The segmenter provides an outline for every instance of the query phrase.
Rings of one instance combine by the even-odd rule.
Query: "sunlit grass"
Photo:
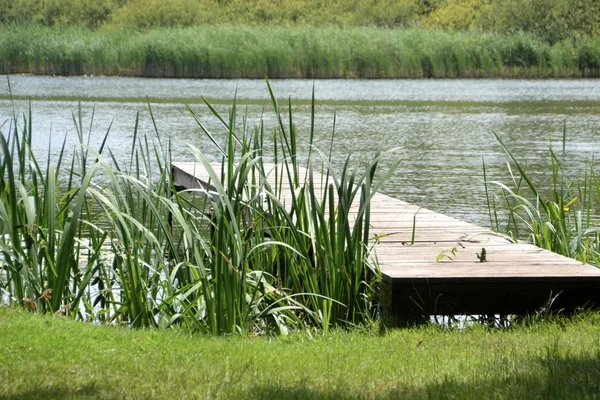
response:
[[[77,323],[64,318],[35,315],[0,307],[0,396],[36,398],[63,397],[122,398],[275,398],[279,399],[400,398],[416,399],[461,398],[471,399],[489,398],[518,399],[539,398],[595,398],[600,388],[600,355],[599,316],[595,314],[498,330],[476,327],[462,331],[429,327],[391,331],[380,337],[375,329],[358,330],[350,333],[334,330],[329,335],[310,338],[300,334],[277,339],[232,337],[222,338],[186,334],[180,331],[145,331]]]

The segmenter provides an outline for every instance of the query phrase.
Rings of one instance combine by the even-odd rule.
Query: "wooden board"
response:
[[[525,243],[515,243],[487,229],[378,193],[372,198],[370,210],[370,233],[374,259],[380,267],[384,278],[391,290],[391,307],[396,313],[424,314],[454,313],[481,314],[532,312],[548,303],[548,299],[560,292],[553,304],[569,310],[584,305],[600,305],[600,269]],[[208,181],[208,174],[200,163],[172,163],[173,181],[186,188],[204,187]],[[486,262],[480,262],[478,255],[483,248],[486,252]],[[350,215],[358,213],[358,204],[352,204]],[[284,187],[281,191],[283,198],[290,196],[289,190]],[[219,173],[221,164],[211,164]],[[318,177],[315,182],[323,182]]]

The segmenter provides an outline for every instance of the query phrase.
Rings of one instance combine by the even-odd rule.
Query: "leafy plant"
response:
[[[454,257],[455,257],[457,253],[457,249],[458,248],[454,247],[450,249],[445,249],[440,252],[436,258],[435,262],[437,263],[442,261],[445,257],[446,258],[451,261],[454,261]]]

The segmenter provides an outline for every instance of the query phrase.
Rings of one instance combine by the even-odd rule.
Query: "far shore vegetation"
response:
[[[317,1],[231,0],[17,0],[0,2],[0,73],[25,73],[59,75],[109,75],[192,78],[357,78],[596,77],[600,75],[600,3],[593,0],[398,0],[340,0],[328,2]]]

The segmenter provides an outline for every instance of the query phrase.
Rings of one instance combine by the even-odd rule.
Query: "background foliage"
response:
[[[532,34],[545,41],[555,43],[564,40],[576,40],[597,35],[600,31],[600,3],[594,0],[355,0],[180,0],[0,0],[0,24],[83,25],[94,29],[121,26],[137,28],[166,27],[183,27],[203,24],[286,25],[325,25],[329,24],[396,28],[417,25],[454,30],[512,33],[522,31]]]
[[[59,75],[110,75],[179,78],[294,78],[384,78],[567,77],[598,76],[600,72],[600,40],[588,38],[576,42],[566,41],[552,45],[521,32],[509,33],[446,32],[439,29],[410,28],[396,29],[364,27],[252,26],[203,26],[179,28],[154,28],[145,32],[130,28],[105,31],[95,31],[82,27],[45,27],[37,26],[0,26],[0,73],[25,73]]]

